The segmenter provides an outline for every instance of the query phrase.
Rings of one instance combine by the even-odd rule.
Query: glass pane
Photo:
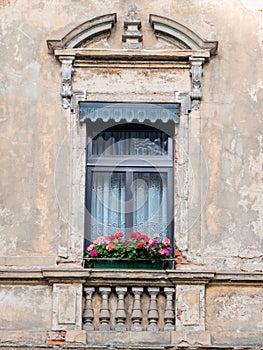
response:
[[[168,206],[167,183],[168,178],[167,173],[160,173],[156,172],[148,173],[143,173],[135,172],[133,180],[132,188],[134,199],[134,208],[133,212],[134,230],[144,233],[152,237],[156,234],[159,234],[161,238],[167,237],[168,232],[167,227],[169,223],[168,220]]]
[[[98,236],[111,235],[118,231],[124,231],[125,225],[125,173],[119,172],[110,173],[104,172],[92,172],[91,206],[90,211],[90,220],[91,224],[90,226],[91,230],[90,235],[92,241],[98,238]]]
[[[141,130],[143,129],[133,125],[128,129],[124,130],[123,128],[112,128],[105,130],[92,139],[92,155],[102,155],[107,156],[118,155],[144,155],[148,156],[167,155],[168,153],[168,135],[163,132],[153,128]]]

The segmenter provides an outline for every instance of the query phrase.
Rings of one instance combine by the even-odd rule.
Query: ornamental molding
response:
[[[136,5],[130,5],[123,24],[124,33],[121,38],[114,38],[120,41],[121,49],[112,49],[105,46],[102,48],[94,47],[94,43],[104,42],[113,34],[112,30],[117,22],[117,14],[113,13],[100,16],[91,19],[74,28],[60,40],[47,40],[47,44],[49,53],[54,55],[61,64],[61,71],[62,85],[61,89],[62,105],[65,109],[71,107],[71,111],[76,111],[77,102],[86,98],[85,93],[79,94],[77,85],[73,90],[72,83],[72,79],[74,72],[79,68],[128,68],[137,69],[141,68],[184,69],[189,69],[191,80],[191,90],[187,93],[177,93],[177,102],[181,101],[183,113],[188,114],[191,109],[199,109],[202,96],[201,88],[202,68],[205,62],[209,62],[210,58],[217,54],[218,42],[205,40],[185,26],[169,18],[152,14],[149,15],[149,22],[155,35],[157,40],[167,41],[169,44],[166,49],[143,49],[143,35],[142,24],[138,16]]]

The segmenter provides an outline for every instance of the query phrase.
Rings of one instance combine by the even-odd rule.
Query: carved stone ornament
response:
[[[192,108],[197,111],[200,107],[200,101],[202,97],[201,84],[202,74],[203,74],[202,70],[202,66],[204,62],[204,58],[190,58],[191,67],[190,72],[191,77],[192,81],[192,91],[190,95],[192,102]]]
[[[137,9],[136,5],[133,4],[128,7],[128,12],[125,19],[124,24],[125,33],[123,34],[122,38],[123,44],[123,48],[132,49],[138,49],[142,48],[142,43],[143,37],[140,31],[141,27],[141,22],[137,14]]]
[[[75,56],[70,56],[68,57],[63,57],[59,59],[61,63],[62,86],[61,96],[62,98],[62,104],[64,108],[68,108],[70,105],[70,103],[72,95],[72,91],[71,87],[72,83],[72,75],[74,71],[73,67],[74,57]]]

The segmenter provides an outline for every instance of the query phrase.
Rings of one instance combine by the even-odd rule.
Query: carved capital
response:
[[[178,91],[180,92],[176,92],[176,98],[175,102],[180,103],[181,107],[181,110],[184,115],[187,115],[191,110],[191,97],[189,92],[182,92]]]
[[[204,58],[195,58],[191,57],[189,60],[191,65],[190,74],[192,81],[192,90],[190,94],[190,95],[192,102],[192,108],[197,111],[200,107],[200,101],[202,97],[202,89],[201,91],[202,85],[202,80],[201,82],[203,72],[202,71],[202,66],[205,60]]]
[[[58,58],[61,63],[61,67],[62,83],[62,92],[61,90],[62,104],[63,108],[67,109],[70,105],[70,103],[72,95],[72,77],[74,70],[73,68],[74,56],[62,56]]]

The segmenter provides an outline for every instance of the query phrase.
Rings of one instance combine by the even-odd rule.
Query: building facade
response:
[[[263,3],[252,0],[217,1],[197,0],[173,0],[148,2],[63,0],[57,1],[2,0],[0,4],[1,28],[1,182],[0,205],[1,218],[0,273],[0,348],[80,348],[199,349],[263,348],[262,329],[263,324],[262,183],[262,93]],[[154,237],[155,232],[170,239],[173,246],[173,260],[162,270],[126,270],[85,268],[83,257],[86,245],[101,235],[109,235],[120,230],[124,232],[140,231]]]

